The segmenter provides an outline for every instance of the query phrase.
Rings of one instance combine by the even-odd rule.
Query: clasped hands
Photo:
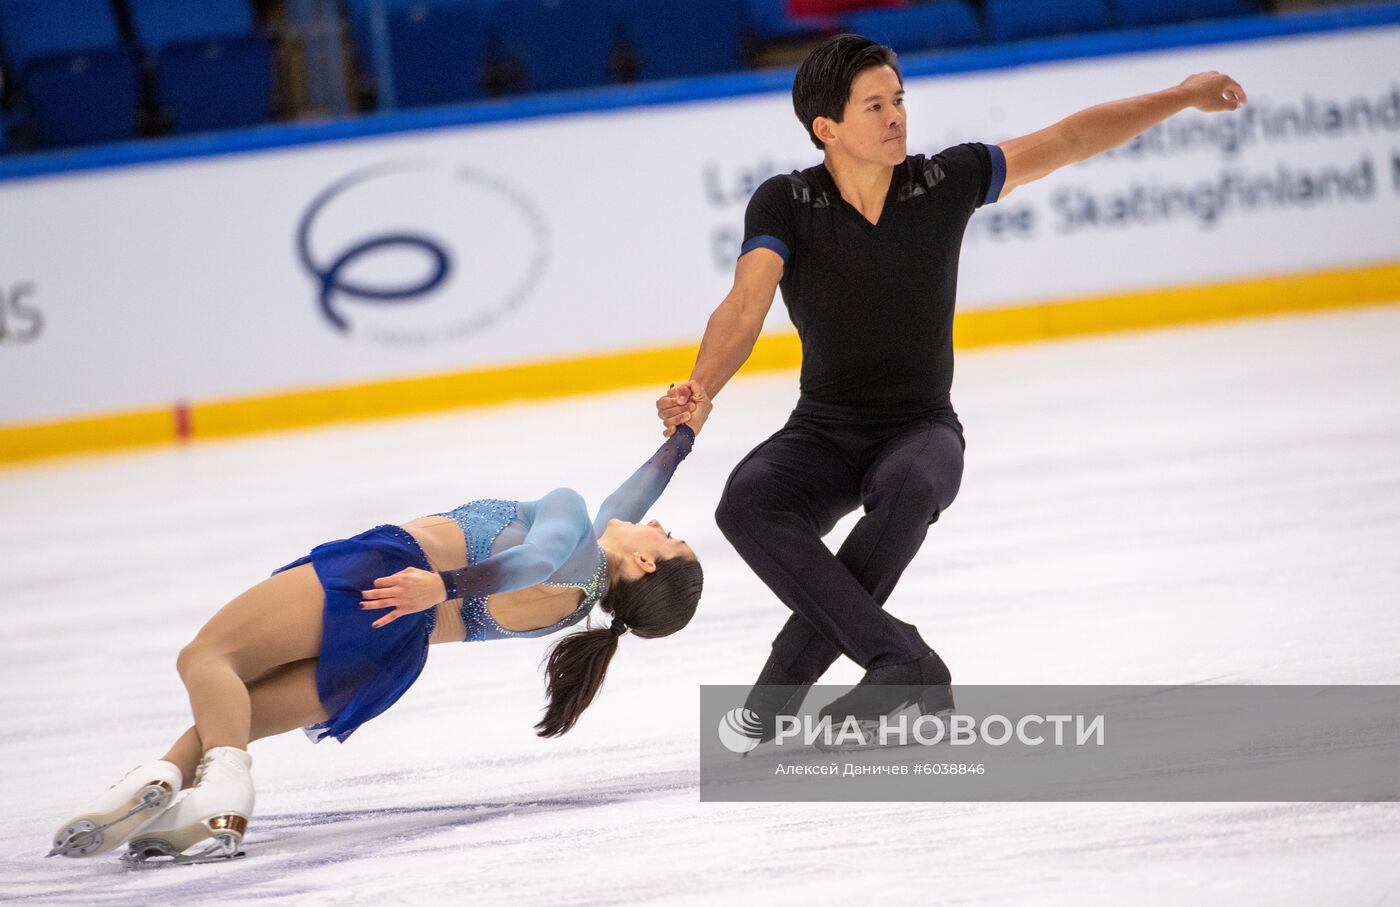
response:
[[[666,393],[656,400],[657,416],[664,423],[663,436],[668,437],[673,435],[677,426],[687,423],[697,435],[714,406],[705,388],[698,382],[693,379],[671,385]]]
[[[373,622],[372,628],[377,629],[401,617],[429,609],[445,601],[447,593],[444,581],[437,573],[413,567],[408,567],[389,576],[376,578],[373,589],[362,590],[361,608],[365,610],[394,609]],[[698,433],[714,406],[703,386],[693,379],[669,386],[667,393],[656,401],[657,413],[664,426],[663,434],[670,438],[679,424],[687,424]]]

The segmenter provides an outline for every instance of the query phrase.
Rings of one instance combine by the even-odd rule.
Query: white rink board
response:
[[[783,93],[428,131],[0,184],[0,315],[5,319],[0,354],[0,425],[145,407],[697,341],[709,313],[728,289],[747,196],[763,177],[818,161]],[[976,308],[1400,260],[1400,27],[1384,27],[909,80],[910,151],[930,153],[966,139],[998,142],[1042,127],[1092,103],[1171,86],[1193,71],[1220,68],[1242,81],[1253,103],[1236,114],[1182,114],[1150,144],[1072,167],[974,216],[962,263],[960,306]],[[431,282],[438,252],[447,264],[441,282],[402,301],[376,304],[347,295],[345,285],[402,292]],[[361,244],[381,242],[335,271],[326,299],[343,332],[322,309],[320,273]],[[769,329],[788,329],[784,307],[775,304]],[[304,226],[311,269],[297,253]]]

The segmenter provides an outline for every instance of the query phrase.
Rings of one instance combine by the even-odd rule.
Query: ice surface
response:
[[[311,744],[298,732],[252,744],[259,801],[242,862],[132,873],[110,856],[88,861],[42,858],[55,825],[137,762],[159,756],[190,719],[174,656],[221,603],[318,542],[486,497],[530,497],[569,484],[596,503],[659,444],[652,389],[32,466],[0,472],[0,558],[5,586],[0,661],[4,819],[0,821],[0,899],[67,904],[263,902],[552,904],[671,903],[1400,904],[1400,807],[1392,804],[728,804],[697,801],[697,684],[752,682],[786,613],[722,540],[711,515],[729,468],[782,422],[796,395],[795,374],[737,378],[654,514],[703,556],[708,588],[692,627],[665,641],[624,638],[602,695],[571,734],[548,742],[531,734],[543,698],[538,663],[549,639],[434,647],[424,676],[394,709],[360,729],[348,744]],[[968,464],[959,500],[940,520],[889,605],[929,637],[963,683],[1400,683],[1400,306],[962,353],[954,397],[968,432]],[[843,659],[824,680],[853,683],[861,670]]]

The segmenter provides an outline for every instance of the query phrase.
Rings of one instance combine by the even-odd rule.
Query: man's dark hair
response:
[[[825,146],[812,129],[813,122],[819,115],[841,123],[854,80],[863,70],[884,65],[890,66],[903,83],[895,51],[864,37],[852,34],[839,34],[828,39],[810,52],[797,70],[792,89],[794,110],[817,148],[824,150]]]

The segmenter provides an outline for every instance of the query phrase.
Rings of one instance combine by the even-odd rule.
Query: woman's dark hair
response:
[[[658,638],[670,635],[685,627],[694,615],[703,585],[703,574],[699,562],[692,558],[675,557],[657,560],[654,573],[636,580],[616,582],[603,599],[599,607],[612,614],[612,627],[590,629],[569,634],[554,645],[546,655],[547,691],[549,702],[544,716],[535,727],[540,737],[558,736],[570,730],[593,700],[601,687],[621,634],[628,631],[645,638]]]
[[[824,150],[825,146],[813,131],[812,124],[817,117],[825,117],[839,123],[842,119],[854,80],[860,72],[873,67],[887,65],[902,79],[895,52],[890,48],[855,34],[839,34],[828,39],[811,51],[797,70],[792,89],[794,111],[816,147]]]

